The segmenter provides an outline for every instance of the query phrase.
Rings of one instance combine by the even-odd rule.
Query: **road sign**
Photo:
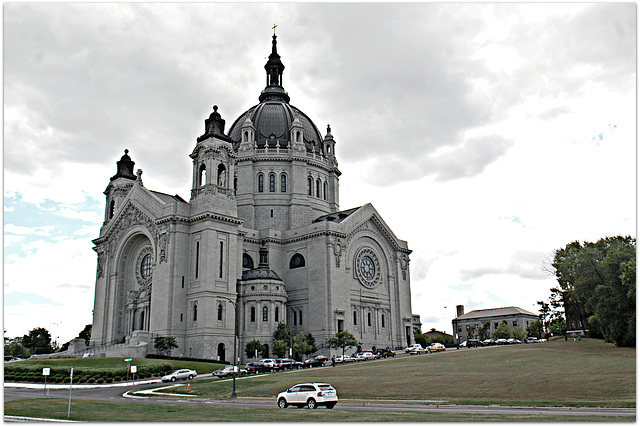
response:
[[[50,374],[50,368],[43,368],[42,375],[45,376],[49,376]]]
[[[132,358],[125,358],[124,361],[127,362],[131,362],[132,360]]]
[[[136,365],[132,365],[131,368],[131,373],[136,373],[137,371],[137,367]]]

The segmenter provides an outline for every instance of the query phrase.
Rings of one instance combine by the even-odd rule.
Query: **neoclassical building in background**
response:
[[[117,172],[107,185],[105,219],[98,238],[93,240],[98,257],[91,352],[109,355],[143,355],[156,352],[152,345],[156,336],[175,336],[180,347],[172,353],[191,357],[232,360],[235,328],[238,332],[238,355],[244,358],[244,346],[253,339],[267,345],[271,356],[273,332],[279,322],[285,322],[295,334],[311,332],[320,346],[338,331],[348,330],[363,344],[363,348],[403,347],[413,342],[408,242],[398,239],[371,204],[346,210],[339,208],[339,171],[335,151],[336,142],[328,125],[324,137],[308,116],[289,103],[290,99],[282,84],[284,66],[278,54],[275,34],[266,66],[266,86],[259,96],[259,103],[240,115],[227,130],[216,105],[205,123],[205,129],[189,155],[193,162],[190,200],[146,188],[127,151],[117,163]]]

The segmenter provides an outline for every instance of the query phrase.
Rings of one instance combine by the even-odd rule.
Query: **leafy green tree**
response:
[[[253,358],[257,356],[255,355],[262,355],[265,349],[265,345],[260,343],[260,341],[253,339],[255,340],[249,341],[245,347],[245,353],[248,359],[249,358]]]
[[[549,332],[554,336],[558,336],[565,335],[567,331],[565,319],[560,317],[553,320],[549,327]]]
[[[479,332],[479,339],[482,341],[487,339],[490,338],[490,332],[491,324],[488,320],[480,327]]]
[[[420,344],[421,344],[421,346],[425,348],[429,345],[431,344],[431,339],[426,335],[419,332],[414,332],[414,342]]]
[[[85,326],[83,330],[79,333],[78,338],[85,339],[85,344],[87,345],[91,344],[90,343],[92,328],[92,324],[89,324]]]
[[[507,324],[506,320],[502,320],[499,324],[495,331],[495,337],[498,339],[503,338],[508,339],[511,335],[511,331]]]
[[[629,236],[605,237],[594,243],[572,242],[562,249],[556,250],[552,264],[559,287],[552,289],[552,299],[558,301],[566,313],[570,313],[572,318],[580,319],[584,331],[588,327],[591,333],[602,337],[607,341],[615,342],[617,346],[635,346],[635,318],[636,312],[635,289],[635,274],[636,240]]]
[[[301,354],[305,356],[314,352],[317,351],[317,347],[315,343],[315,339],[311,333],[306,334],[302,332],[293,338],[293,348],[296,353]]]
[[[52,345],[50,333],[45,328],[39,327],[40,328],[35,328],[29,331],[28,335],[24,335],[22,338],[22,345],[29,350],[30,354],[49,354],[55,351]]]
[[[541,321],[537,321],[532,323],[527,327],[527,335],[531,337],[541,338],[544,336],[544,332],[543,328],[542,323]]]
[[[27,348],[22,345],[22,337],[17,337],[12,339],[5,338],[4,353],[5,357],[14,357],[24,359],[29,358],[31,354]]]
[[[169,356],[171,349],[179,347],[176,341],[176,338],[172,336],[164,336],[162,337],[156,337],[154,342],[154,346],[158,351],[165,352],[167,356]]]
[[[288,354],[290,346],[292,334],[290,330],[284,322],[279,322],[273,335],[273,347],[272,351],[278,358],[282,358]]]
[[[519,325],[515,327],[511,331],[513,338],[520,340],[521,340],[525,337],[526,333],[524,329],[520,326]]]
[[[363,344],[355,339],[355,338],[349,331],[345,330],[337,333],[332,337],[327,340],[327,346],[330,348],[337,349],[341,348],[343,357],[346,348],[355,347]]]

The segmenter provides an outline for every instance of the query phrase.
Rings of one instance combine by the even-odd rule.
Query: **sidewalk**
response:
[[[153,379],[149,380],[134,381],[136,382],[129,381],[107,384],[72,384],[71,389],[77,389],[105,388],[107,387],[129,387],[137,385],[141,385],[161,383],[161,379]],[[3,383],[4,387],[32,389],[45,389],[45,383]],[[69,384],[52,384],[46,383],[46,389],[69,389]]]

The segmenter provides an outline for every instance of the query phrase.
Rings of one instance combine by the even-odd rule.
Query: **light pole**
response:
[[[234,330],[233,359],[234,363],[233,376],[233,387],[232,391],[231,398],[237,398],[236,387],[236,379],[238,367],[237,364],[237,349],[238,329],[237,306],[237,302],[228,297],[224,296],[218,296],[228,301],[233,305],[234,309]]]

